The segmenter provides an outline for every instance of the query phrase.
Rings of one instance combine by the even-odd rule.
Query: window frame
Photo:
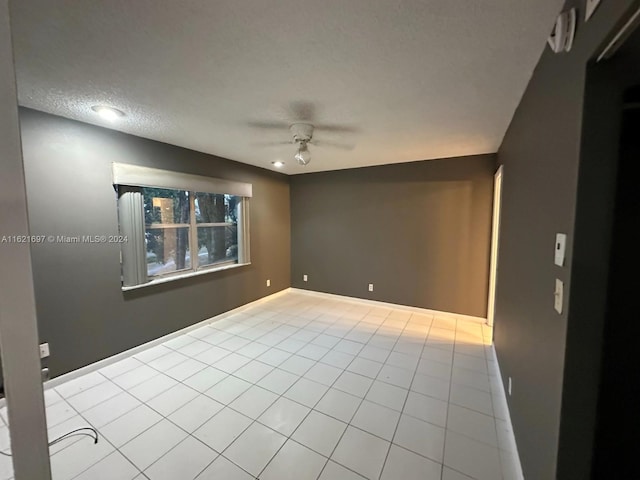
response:
[[[240,264],[240,226],[238,220],[236,224],[229,222],[206,222],[198,223],[197,220],[195,207],[196,197],[196,193],[204,193],[202,192],[189,192],[190,196],[190,223],[193,229],[193,234],[191,240],[191,248],[195,248],[196,256],[196,262],[197,266],[193,270],[205,269]],[[237,245],[238,253],[238,257],[237,261],[230,261],[220,262],[203,266],[202,267],[198,264],[200,263],[198,246],[198,228],[207,227],[223,227],[232,226],[235,225],[238,230],[237,237],[238,235]],[[240,202],[236,207],[238,210],[238,216],[241,217],[240,210],[244,208],[245,197],[233,195],[240,198]]]
[[[113,163],[113,182],[118,198],[118,226],[121,236],[131,239],[131,243],[121,243],[121,287],[123,291],[135,289],[204,274],[250,265],[250,232],[249,209],[252,190],[252,185],[230,181],[122,164]],[[190,267],[150,276],[147,267],[146,232],[148,228],[159,228],[163,230],[182,228],[188,228],[189,236]],[[187,193],[189,204],[189,223],[171,224],[152,223],[148,225],[145,220],[143,191],[145,187],[182,191]],[[228,260],[200,266],[198,243],[198,227],[228,227],[233,225],[237,226],[237,260]],[[237,196],[236,211],[237,222],[208,222],[198,223],[195,206],[197,193]],[[183,188],[190,183],[198,188]],[[135,172],[133,176],[125,175],[130,171]],[[171,186],[172,178],[178,186]],[[146,170],[150,174],[145,176]]]

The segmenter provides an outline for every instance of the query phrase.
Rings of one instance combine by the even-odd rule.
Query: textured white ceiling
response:
[[[212,1],[122,0],[19,0],[11,4],[20,103],[24,106],[268,168],[275,159],[286,161],[285,173],[298,173],[421,160],[496,151],[540,55],[562,0],[219,0]],[[286,124],[301,120],[346,127],[345,131],[316,130],[315,139],[354,146],[351,150],[312,146],[312,163],[301,168],[293,161],[294,145],[264,146],[265,142],[290,140]],[[108,126],[89,108],[96,104],[110,104],[126,112],[126,118]],[[282,129],[258,128],[263,122],[283,122]]]

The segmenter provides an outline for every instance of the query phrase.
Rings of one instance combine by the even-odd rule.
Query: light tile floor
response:
[[[491,330],[481,323],[449,316],[437,316],[370,305],[360,302],[291,292],[248,308],[45,392],[50,439],[87,423],[98,429],[101,439],[96,446],[88,437],[76,437],[50,448],[54,480],[187,480],[191,479],[338,480],[374,479],[389,480],[521,480],[521,473],[493,350],[490,346]],[[0,449],[9,449],[5,409],[1,409]],[[12,478],[10,459],[0,456],[0,479]]]

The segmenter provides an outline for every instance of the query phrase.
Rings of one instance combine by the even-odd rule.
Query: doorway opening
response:
[[[572,260],[571,291],[569,302],[557,474],[558,478],[634,478],[637,474],[638,443],[632,440],[640,429],[637,407],[640,391],[639,363],[635,354],[640,333],[635,297],[639,286],[637,271],[640,266],[640,235],[636,232],[640,219],[640,202],[637,195],[636,165],[640,150],[640,30],[611,33],[614,40],[624,37],[625,41],[607,55],[596,55],[587,70]],[[628,18],[640,18],[635,13]],[[637,5],[633,12],[640,12]]]

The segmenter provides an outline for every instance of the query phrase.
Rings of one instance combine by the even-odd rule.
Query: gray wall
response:
[[[318,291],[477,316],[486,316],[487,302],[489,252],[495,155],[476,156],[299,175],[291,178],[292,269],[292,286]],[[367,292],[368,283],[374,283],[374,292]],[[303,282],[303,274],[308,274],[308,282]]]
[[[495,343],[504,382],[511,376],[513,381],[512,395],[508,400],[525,479],[589,478],[593,412],[597,398],[593,386],[599,365],[598,332],[589,329],[589,319],[581,315],[576,306],[589,300],[595,291],[583,288],[573,293],[572,285],[577,273],[587,265],[574,256],[574,227],[578,193],[578,183],[584,136],[594,136],[597,132],[582,133],[587,62],[593,57],[632,1],[621,0],[602,3],[588,24],[583,23],[584,1],[570,1],[567,6],[578,6],[580,22],[574,48],[569,54],[555,55],[546,49],[517,110],[498,154],[498,161],[505,165],[495,324]],[[568,233],[569,242],[565,267],[553,266],[555,232]],[[555,278],[565,281],[564,313],[560,316],[552,309]],[[581,243],[588,247],[581,259],[588,259],[588,249],[597,244],[588,236],[581,236]],[[581,272],[589,275],[588,267]],[[567,337],[568,329],[575,333]]]
[[[115,161],[253,183],[253,195],[251,203],[251,265],[122,293],[120,283],[119,246],[115,244],[39,244],[32,247],[36,301],[41,341],[49,342],[51,350],[49,364],[53,377],[73,370],[252,301],[290,286],[290,234],[289,181],[284,175],[193,151],[21,108],[21,122],[31,231],[33,235],[108,235],[118,233],[116,198],[111,182],[111,163]],[[271,287],[266,288],[266,279],[271,279]]]

